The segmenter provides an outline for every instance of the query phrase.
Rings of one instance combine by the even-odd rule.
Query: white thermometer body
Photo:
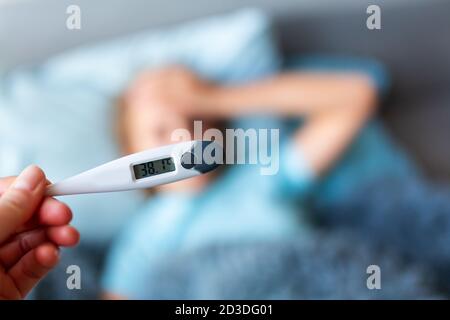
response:
[[[205,161],[205,154],[210,154],[216,152],[222,153],[222,148],[217,143],[209,141],[190,141],[161,147],[129,155],[107,163],[62,181],[49,186],[46,193],[49,196],[56,196],[80,194],[110,192],[149,188],[197,176],[217,168],[219,164],[209,159]]]

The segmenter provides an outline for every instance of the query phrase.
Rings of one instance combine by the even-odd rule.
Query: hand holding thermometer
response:
[[[205,161],[205,153],[214,156],[214,152],[222,152],[222,148],[215,142],[209,141],[189,141],[144,151],[123,157],[49,186],[46,193],[47,196],[55,196],[122,191],[149,188],[197,176],[211,171],[220,165],[214,161]]]

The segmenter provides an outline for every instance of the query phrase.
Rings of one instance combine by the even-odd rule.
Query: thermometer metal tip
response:
[[[107,163],[57,183],[50,185],[46,192],[46,196],[59,196],[81,194],[112,192],[151,188],[156,186],[190,178],[204,174],[215,169],[223,163],[223,150],[221,145],[213,141],[202,141],[194,140],[165,146],[129,155]]]

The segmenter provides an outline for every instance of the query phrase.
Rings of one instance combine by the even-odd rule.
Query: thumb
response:
[[[25,169],[15,180],[12,184],[3,194],[0,198],[0,244],[13,234],[20,226],[30,219],[43,197],[46,183],[45,175],[41,169],[34,165]]]

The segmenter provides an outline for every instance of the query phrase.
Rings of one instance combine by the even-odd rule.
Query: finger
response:
[[[39,225],[57,226],[69,224],[72,219],[73,215],[71,209],[65,204],[53,198],[46,197],[39,209],[38,213]]]
[[[51,197],[45,197],[40,207],[38,214],[33,215],[24,225],[19,227],[16,231],[18,233],[27,231],[35,229],[43,225],[64,225],[69,223],[72,219],[72,213],[70,208],[66,205],[61,203],[57,200]],[[47,186],[52,183],[47,179]],[[0,196],[1,194],[1,184],[0,186]],[[9,178],[4,180],[10,180]]]
[[[0,197],[6,189],[14,182],[17,177],[12,176],[10,177],[5,177],[0,179]],[[52,183],[48,180],[47,179],[47,184],[49,185]]]
[[[41,201],[44,193],[46,183],[45,176],[42,170],[35,166],[30,166],[22,172],[0,197],[0,221],[2,222],[0,226],[0,243],[13,234],[17,229],[20,226],[30,219],[33,213]]]
[[[79,233],[74,227],[66,225],[66,226],[51,227],[47,228],[46,232],[48,239],[54,243],[59,246],[67,247],[71,247],[77,245],[79,241],[80,237]]]
[[[17,263],[23,256],[33,249],[37,247],[47,241],[46,231],[43,229],[39,229],[27,232],[26,232],[19,235],[12,239],[9,243],[5,245],[0,248],[0,264],[7,270]]]
[[[65,204],[51,197],[46,197],[43,202],[39,208],[37,214],[33,215],[31,219],[22,226],[17,229],[16,232],[23,232],[31,230],[43,226],[60,226],[69,224],[73,217],[71,209]]]
[[[29,252],[23,257],[9,270],[8,274],[16,285],[22,297],[25,297],[32,288],[56,265],[59,259],[59,252],[56,246],[51,243],[45,243]]]
[[[13,183],[16,178],[17,177],[7,177],[0,179],[0,197],[9,186]]]
[[[70,247],[78,244],[80,237],[79,232],[73,227],[65,225],[65,226],[50,227],[46,229],[42,228],[22,233],[13,238],[9,243],[0,248],[0,264],[7,270],[15,264],[27,253],[33,249],[46,242],[51,241],[57,246]]]

